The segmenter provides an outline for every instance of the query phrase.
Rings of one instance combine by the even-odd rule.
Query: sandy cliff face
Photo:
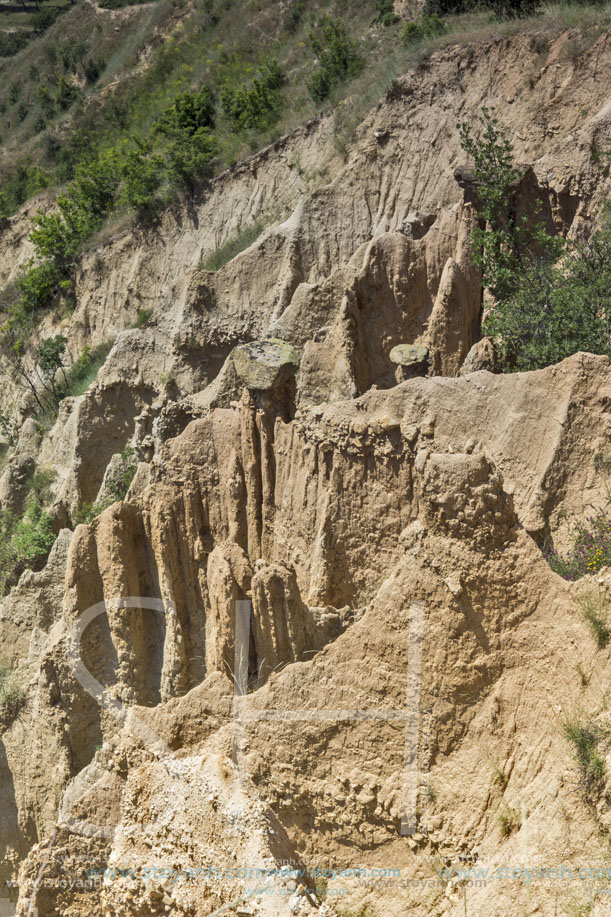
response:
[[[569,585],[551,572],[539,548],[550,535],[562,544],[566,514],[605,499],[607,482],[593,460],[610,438],[611,367],[607,358],[582,354],[537,373],[502,376],[479,370],[480,283],[469,254],[475,211],[451,176],[459,156],[455,122],[494,102],[523,162],[532,163],[522,193],[540,196],[551,225],[578,236],[593,220],[610,184],[592,151],[610,134],[608,35],[579,57],[567,58],[567,35],[550,46],[545,66],[529,35],[509,40],[448,50],[402,80],[363,125],[345,163],[334,151],[331,122],[315,122],[217,180],[190,208],[166,214],[155,231],[125,231],[84,260],[75,315],[63,326],[73,348],[120,333],[96,382],[85,395],[64,401],[55,427],[42,440],[28,421],[0,483],[1,506],[19,505],[24,478],[35,464],[51,468],[58,525],[96,496],[123,446],[132,443],[140,464],[127,496],[86,525],[62,529],[43,571],[25,573],[0,608],[0,662],[14,666],[27,687],[27,704],[0,732],[0,882],[18,880],[18,914],[62,915],[263,914],[549,914],[588,900],[586,883],[536,882],[500,873],[478,888],[441,870],[472,863],[488,870],[606,863],[609,814],[606,784],[595,797],[580,781],[560,724],[570,710],[605,720],[608,649],[596,650],[576,602],[586,586]],[[275,215],[257,242],[215,274],[200,269],[200,257],[264,214]],[[3,229],[7,275],[28,255],[20,219]],[[421,348],[426,357],[400,366],[389,355],[398,344]],[[155,314],[144,329],[129,328],[143,306]],[[605,573],[590,586],[606,597],[611,582]],[[314,875],[278,874],[283,864],[312,870]],[[362,870],[326,881],[328,868]],[[236,355],[236,345],[263,342]]]

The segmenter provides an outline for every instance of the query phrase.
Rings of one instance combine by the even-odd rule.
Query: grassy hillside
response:
[[[502,20],[492,11],[420,19],[408,26],[393,14],[387,0],[165,0],[127,7],[122,0],[103,0],[110,9],[82,0],[61,10],[59,18],[43,33],[28,33],[27,45],[16,54],[0,59],[0,121],[3,141],[0,153],[0,216],[10,214],[38,189],[68,183],[81,165],[112,149],[123,159],[132,154],[134,170],[141,172],[143,158],[149,163],[149,184],[135,195],[141,201],[154,186],[160,200],[228,165],[321,110],[338,110],[338,143],[345,143],[364,111],[378,99],[397,74],[441,44],[527,28],[561,29],[567,20],[576,20],[587,42],[610,23],[609,6],[547,7],[531,19]],[[206,129],[213,139],[199,135],[195,152],[176,138],[184,126],[172,111],[174,101],[205,86],[215,104],[212,118],[191,124]],[[12,8],[12,16],[26,19],[37,15]],[[165,168],[172,149],[176,160],[174,169]],[[167,121],[165,130],[159,123],[164,113]]]

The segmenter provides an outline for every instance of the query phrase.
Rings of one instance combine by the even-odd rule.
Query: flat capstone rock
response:
[[[429,348],[423,345],[415,345],[401,344],[394,346],[390,352],[390,360],[395,363],[404,366],[411,366],[428,362],[429,358]]]
[[[236,372],[247,388],[257,390],[266,390],[274,387],[280,377],[289,369],[299,367],[299,358],[294,348],[287,342],[274,338],[252,342],[236,347],[233,352],[232,357]]]

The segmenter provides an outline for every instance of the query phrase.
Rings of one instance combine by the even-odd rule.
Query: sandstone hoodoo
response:
[[[611,222],[611,13],[605,3],[546,7],[523,0],[428,0],[421,8],[389,0],[84,2],[33,9],[8,3],[0,39],[0,291],[0,917],[509,917],[602,917],[610,899],[611,755]]]

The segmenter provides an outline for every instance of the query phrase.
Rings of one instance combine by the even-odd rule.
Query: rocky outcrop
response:
[[[509,614],[520,646],[537,607],[545,617],[559,601],[568,622],[573,604],[525,530],[539,531],[550,518],[561,492],[565,506],[582,499],[589,478],[592,498],[605,487],[593,471],[596,442],[585,430],[600,428],[600,400],[611,381],[608,359],[580,355],[539,373],[498,376],[480,372],[459,378],[418,378],[349,402],[302,410],[293,421],[269,420],[248,400],[190,423],[180,436],[167,441],[128,503],[109,508],[90,526],[79,526],[70,543],[63,606],[38,626],[35,659],[44,659],[30,706],[3,737],[12,768],[24,727],[34,741],[52,710],[64,720],[62,754],[86,764],[102,739],[115,742],[116,722],[79,686],[66,654],[67,628],[88,608],[105,599],[109,612],[85,632],[81,653],[87,669],[124,704],[155,705],[181,695],[198,710],[215,678],[246,687],[246,735],[241,763],[256,781],[265,773],[265,798],[282,822],[287,792],[294,815],[285,824],[291,844],[303,852],[339,856],[341,842],[365,851],[369,845],[392,844],[399,816],[402,743],[391,718],[376,725],[376,742],[386,749],[384,764],[372,770],[370,726],[308,713],[306,734],[290,741],[285,720],[258,720],[259,707],[302,711],[399,708],[412,601],[424,601],[432,614],[429,625],[430,687],[441,717],[429,734],[431,765],[472,753],[473,732],[494,696],[509,704],[512,680],[504,675],[514,652],[506,642],[504,616]],[[215,731],[194,724],[169,734],[163,705],[149,722],[168,747],[189,749],[202,734],[217,752],[231,756],[233,726],[219,722]],[[338,742],[347,771],[340,831],[323,840],[326,821],[340,818],[330,800],[329,765]],[[111,606],[114,597],[158,594],[168,606],[167,614]],[[78,818],[96,823],[99,791],[75,804]],[[33,630],[30,620],[12,621],[15,646]],[[446,826],[437,843],[457,855],[450,839],[457,830]],[[17,832],[24,832],[24,797],[17,797]],[[113,884],[104,900],[128,902]],[[286,742],[294,747],[292,771],[286,771]],[[54,793],[60,793],[68,774],[58,769]],[[128,791],[110,781],[107,800]],[[483,824],[483,839],[495,830],[494,819]],[[29,597],[33,586],[23,580],[19,588]],[[564,692],[566,687],[553,680],[548,690]],[[530,447],[536,430],[540,448],[535,454]],[[465,828],[468,844],[480,835]],[[36,839],[28,828],[20,844]],[[103,856],[121,857],[112,845]],[[38,577],[51,577],[54,562]],[[249,628],[239,618],[246,606]],[[441,711],[454,710],[450,724]],[[117,831],[128,830],[122,815]],[[538,665],[537,655],[522,665]]]
[[[96,890],[100,913],[162,907],[194,916],[238,898],[265,914],[266,896],[248,902],[248,877],[145,883],[140,876],[147,865],[164,863],[167,850],[189,870],[201,857],[241,863],[250,853],[242,838],[260,823],[263,834],[251,862],[273,870],[281,859],[345,866],[345,854],[373,866],[381,856],[416,882],[433,856],[455,863],[468,854],[486,867],[512,855],[513,838],[502,841],[496,817],[505,807],[517,812],[516,843],[528,829],[533,856],[546,861],[566,854],[566,835],[551,786],[561,787],[574,810],[570,850],[597,849],[598,828],[581,806],[568,747],[556,726],[556,705],[589,702],[573,669],[589,636],[575,606],[574,590],[553,574],[527,530],[538,512],[549,519],[557,487],[542,501],[540,495],[551,479],[562,480],[565,503],[581,498],[597,445],[584,431],[600,422],[600,400],[611,383],[609,360],[580,354],[559,366],[535,373],[415,379],[357,400],[302,412],[289,424],[277,417],[271,432],[247,400],[232,409],[217,409],[166,443],[132,505],[111,507],[92,526],[76,529],[68,560],[66,621],[74,620],[92,602],[128,594],[160,594],[174,611],[159,629],[137,609],[108,612],[106,628],[83,643],[86,665],[132,712],[120,734],[107,713],[98,718],[105,748],[64,798],[61,827],[50,847],[35,848],[21,870],[23,902],[31,893],[43,912],[84,906],[85,896],[34,888],[43,857],[47,875],[64,875],[66,855],[133,870]],[[373,901],[376,914],[429,913],[413,886],[362,883],[351,877],[330,881],[356,909]],[[62,658],[62,624],[58,622],[41,652],[48,661],[34,697],[40,717],[51,684],[59,684],[60,708],[69,723],[84,703]],[[413,627],[423,627],[416,795],[405,762],[406,680]],[[435,890],[439,912],[454,915],[458,892],[451,883]],[[499,883],[507,909],[515,911],[525,894],[517,883]],[[531,885],[530,898],[549,914],[547,888]],[[82,827],[102,822],[110,833],[90,836]],[[529,829],[531,811],[547,826],[543,833]],[[313,888],[302,898],[306,914],[317,899]],[[87,732],[66,738],[82,749]],[[478,889],[478,905],[485,913],[490,900]],[[495,784],[495,767],[502,768],[507,783]],[[286,878],[272,877],[269,886],[280,890]],[[413,824],[408,836],[399,833],[406,819]],[[540,450],[530,449],[536,428]],[[274,914],[292,913],[276,902]],[[527,737],[534,751],[521,752]]]
[[[162,215],[155,230],[125,231],[86,256],[77,282],[78,308],[62,325],[74,354],[83,343],[117,337],[95,384],[82,396],[64,400],[53,428],[43,435],[28,421],[0,482],[1,507],[19,509],[32,468],[49,466],[58,523],[83,504],[111,496],[129,444],[139,465],[127,494],[86,525],[61,531],[43,571],[25,574],[0,607],[0,662],[14,668],[24,688],[23,706],[0,732],[0,882],[19,878],[19,913],[86,915],[179,914],[202,917],[231,905],[240,915],[339,914],[367,909],[374,915],[463,914],[467,894],[459,881],[423,885],[372,883],[373,874],[330,877],[277,875],[281,864],[401,869],[401,879],[423,883],[441,863],[477,862],[493,869],[527,851],[533,864],[602,857],[601,833],[611,818],[605,796],[585,800],[557,718],[565,710],[598,706],[608,667],[606,650],[596,651],[576,603],[582,593],[551,572],[539,547],[548,538],[566,544],[569,514],[606,499],[607,481],[596,458],[609,440],[610,360],[585,354],[532,374],[495,375],[489,341],[480,338],[481,280],[472,263],[471,234],[478,215],[451,177],[458,153],[457,117],[473,117],[488,98],[506,100],[498,114],[505,125],[529,124],[529,136],[512,133],[520,159],[533,162],[520,188],[546,202],[549,224],[577,236],[594,217],[607,184],[590,144],[609,129],[604,36],[576,61],[559,65],[563,39],[552,44],[544,70],[529,34],[445,50],[404,78],[363,124],[345,162],[335,153],[330,119],[314,122],[216,180],[187,213],[179,207]],[[475,913],[555,912],[554,892],[512,880],[472,891]],[[214,274],[200,265],[203,256],[267,213],[270,224],[257,241]],[[11,276],[28,251],[17,219],[2,230],[15,244],[5,268]],[[291,160],[296,153],[329,174],[307,188]],[[140,308],[154,310],[144,328],[130,328]],[[222,864],[222,875],[192,874],[201,865]],[[595,583],[607,602],[607,573]]]

